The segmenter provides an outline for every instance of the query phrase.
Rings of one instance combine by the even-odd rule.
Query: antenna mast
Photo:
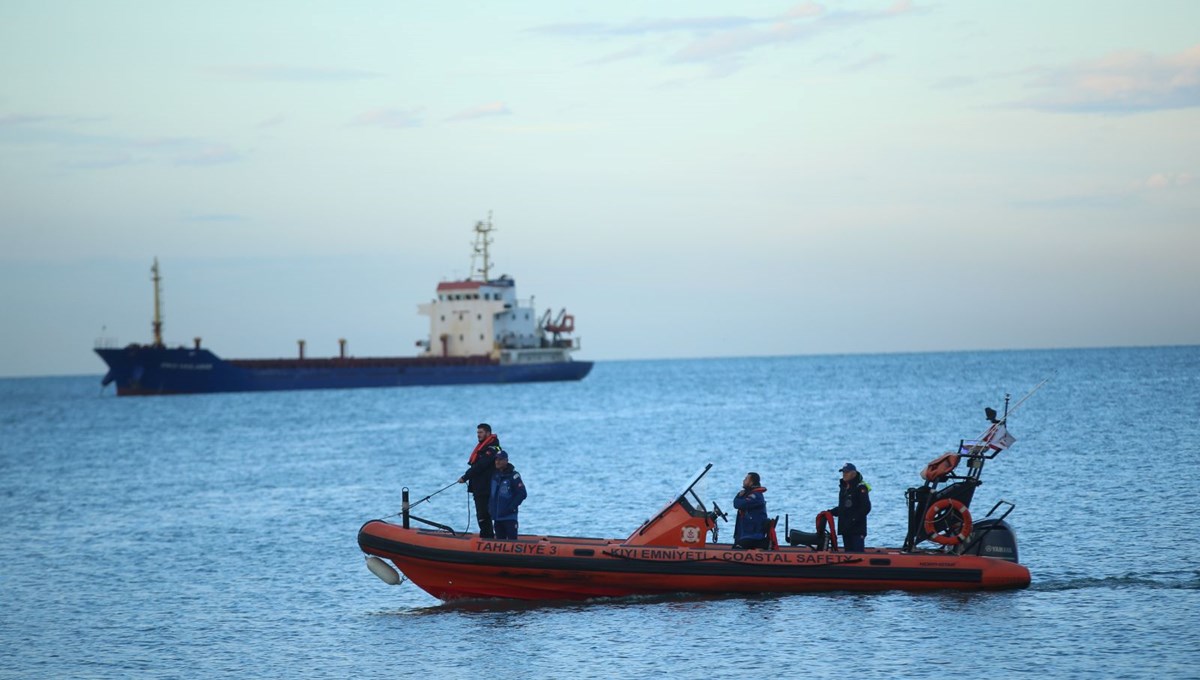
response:
[[[471,273],[472,277],[476,273],[482,274],[482,281],[486,283],[490,278],[490,263],[488,246],[494,241],[488,236],[494,229],[492,225],[492,214],[489,210],[487,222],[478,221],[475,226],[475,240],[473,248]],[[482,256],[483,264],[481,268],[475,268],[476,257]]]
[[[154,316],[152,325],[154,341],[154,347],[163,347],[162,332],[161,297],[160,286],[161,278],[157,259],[155,256],[153,265],[151,269],[154,288]]]

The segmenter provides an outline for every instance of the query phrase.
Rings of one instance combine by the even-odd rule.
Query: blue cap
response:
[[[854,471],[858,471],[855,465],[851,463],[847,462],[842,468],[840,468],[839,472]]]
[[[495,458],[501,460],[508,460],[508,456],[507,452],[503,450],[500,450],[496,453]]]

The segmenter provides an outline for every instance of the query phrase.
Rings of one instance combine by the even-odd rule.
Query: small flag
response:
[[[1009,433],[1003,423],[998,423],[991,426],[987,432],[977,442],[965,442],[963,448],[963,453],[974,453],[978,454],[983,447],[989,448],[997,452],[1003,451],[1012,445],[1017,439]]]

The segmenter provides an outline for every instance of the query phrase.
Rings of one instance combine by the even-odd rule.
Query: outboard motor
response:
[[[1002,519],[984,519],[975,524],[972,533],[961,554],[965,554],[996,558],[1018,563],[1018,550],[1015,532],[1009,524]]]

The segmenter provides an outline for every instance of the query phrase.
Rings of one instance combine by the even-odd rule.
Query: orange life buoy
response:
[[[960,460],[960,456],[954,452],[949,452],[931,461],[922,471],[920,474],[923,480],[932,482],[940,479],[954,470]]]
[[[924,529],[930,540],[943,545],[956,545],[965,541],[970,534],[972,527],[972,519],[969,511],[965,504],[955,499],[949,498],[943,498],[930,506],[925,514],[924,521]],[[962,525],[956,535],[947,535],[939,533],[935,525],[935,518],[945,509],[952,509],[962,517]]]

